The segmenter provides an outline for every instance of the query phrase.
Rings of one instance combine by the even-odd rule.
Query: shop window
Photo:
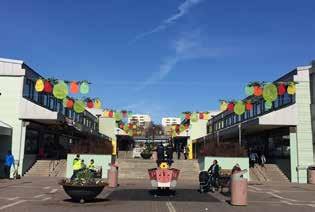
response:
[[[39,145],[38,140],[39,135],[38,131],[32,130],[28,130],[26,131],[25,142],[25,154],[37,154],[38,152]]]

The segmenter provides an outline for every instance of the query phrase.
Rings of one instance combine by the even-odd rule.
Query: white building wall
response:
[[[179,124],[181,123],[181,119],[176,117],[164,117],[166,118],[162,118],[162,126],[170,126],[174,125]]]
[[[16,160],[19,160],[21,165],[22,164],[24,156],[25,131],[25,127],[22,122],[19,118],[20,103],[22,96],[23,89],[24,77],[20,76],[11,76],[2,77],[1,74],[4,70],[2,69],[8,67],[0,63],[0,90],[1,94],[0,99],[1,106],[0,115],[1,121],[6,123],[12,127],[12,152]],[[8,150],[0,150],[1,155]],[[20,166],[19,171],[21,174],[22,166]],[[16,71],[12,66],[7,66]]]

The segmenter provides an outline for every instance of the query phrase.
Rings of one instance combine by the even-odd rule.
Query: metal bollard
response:
[[[311,184],[315,184],[315,166],[309,166],[308,169],[308,183]]]
[[[231,178],[231,204],[235,206],[246,206],[247,204],[247,190],[248,182],[246,178],[244,178],[240,177],[248,171],[246,170],[244,170],[244,171],[233,174]]]
[[[108,186],[111,188],[116,188],[118,184],[118,166],[111,164],[110,165],[110,169],[108,171]]]

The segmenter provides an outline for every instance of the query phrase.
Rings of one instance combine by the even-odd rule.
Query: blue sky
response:
[[[273,80],[300,65],[308,65],[315,56],[315,0],[292,1],[288,0],[253,0],[231,1],[196,0],[113,0],[85,1],[81,0],[57,1],[40,0],[36,1],[25,1],[3,0],[0,9],[0,57],[20,59],[45,76],[73,80],[87,79],[92,82],[90,97],[100,97],[105,108],[126,109],[141,113],[150,113],[156,122],[160,122],[160,117],[177,115],[183,111],[202,111],[218,109],[219,99],[236,99],[244,97],[243,87],[247,82],[261,80],[267,81]]]

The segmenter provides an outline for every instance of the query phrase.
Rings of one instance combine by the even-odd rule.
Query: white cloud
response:
[[[140,86],[136,88],[137,91],[141,90],[148,86],[156,83],[162,80],[168,76],[173,70],[176,65],[181,62],[194,59],[209,58],[213,58],[222,55],[228,49],[220,48],[215,48],[211,47],[207,39],[203,35],[202,31],[198,29],[199,30],[194,30],[187,33],[182,33],[180,37],[174,42],[172,46],[174,52],[174,56],[168,57],[162,61],[157,72],[153,72],[150,77],[145,80]]]
[[[168,18],[163,21],[162,22],[162,23],[153,29],[147,32],[141,34],[135,37],[129,44],[136,42],[136,41],[145,37],[149,35],[163,30],[167,28],[171,25],[176,23],[178,19],[179,19],[190,11],[191,8],[200,3],[204,1],[205,0],[185,0],[182,4],[178,6],[177,11],[178,9],[177,13],[174,14]]]

